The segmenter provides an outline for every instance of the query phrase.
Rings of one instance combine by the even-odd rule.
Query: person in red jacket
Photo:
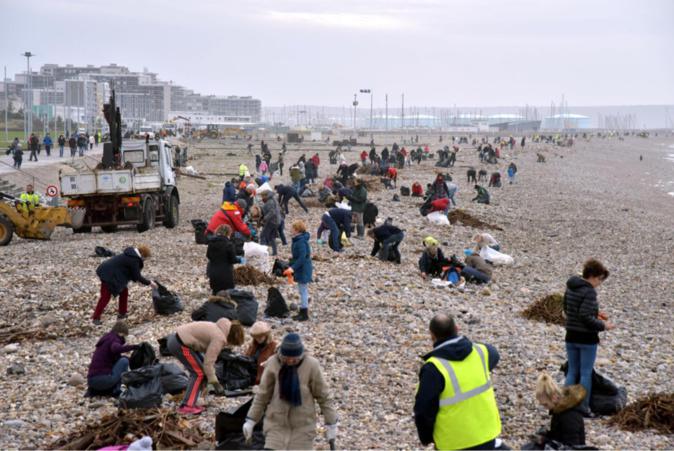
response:
[[[391,183],[392,187],[397,187],[397,178],[398,172],[397,174],[397,169],[393,167],[389,167],[387,171],[387,176]]]
[[[245,210],[245,206],[240,205],[241,199],[240,199],[235,203],[225,201],[217,212],[211,218],[207,227],[207,233],[214,234],[220,225],[226,224],[230,226],[234,232],[238,232],[246,237],[250,237],[251,233],[248,227],[243,220],[243,211]]]
[[[360,155],[361,162],[364,166],[369,154],[364,150],[363,150]]]

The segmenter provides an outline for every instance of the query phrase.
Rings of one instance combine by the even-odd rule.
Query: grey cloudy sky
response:
[[[9,74],[25,69],[25,59],[19,55],[28,49],[37,55],[33,63],[107,64],[113,62],[141,71],[145,66],[162,77],[205,94],[254,95],[266,105],[301,104],[347,106],[357,88],[372,88],[376,106],[383,105],[384,92],[397,100],[403,91],[408,105],[448,106],[547,105],[565,95],[571,105],[674,104],[674,1],[670,0],[416,0],[253,0],[247,1],[225,0],[0,0],[3,34],[0,44],[0,65],[7,65]]]

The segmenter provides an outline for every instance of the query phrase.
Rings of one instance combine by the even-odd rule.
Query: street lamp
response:
[[[371,102],[370,105],[370,130],[374,129],[373,128],[373,94],[371,90],[372,89],[360,89],[360,93],[364,93],[365,94],[369,93]]]
[[[25,99],[24,110],[24,129],[25,139],[27,140],[29,135],[32,131],[32,100],[31,83],[30,62],[30,58],[35,55],[28,51],[21,55],[25,56],[27,60],[27,79],[26,86],[27,86]],[[28,108],[28,113],[26,113],[26,107],[29,101],[29,94],[30,96],[30,105]],[[28,120],[28,124],[26,124],[26,117]]]
[[[354,97],[353,104],[352,102],[354,109],[353,122],[354,134],[356,131],[356,109],[358,105],[357,96],[356,92],[355,94],[354,92]]]

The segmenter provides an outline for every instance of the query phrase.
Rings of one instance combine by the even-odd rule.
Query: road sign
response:
[[[56,197],[58,194],[58,188],[54,185],[49,185],[47,188],[46,192],[47,196],[52,197]]]

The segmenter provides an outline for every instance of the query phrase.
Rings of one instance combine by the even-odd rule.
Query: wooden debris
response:
[[[96,424],[88,425],[51,445],[48,449],[81,450],[98,449],[105,446],[127,444],[144,436],[150,436],[153,440],[153,448],[158,449],[189,449],[208,438],[198,427],[179,415],[172,409],[153,409],[147,410],[140,409],[136,410],[120,410],[115,414],[104,417]]]
[[[563,310],[563,295],[560,293],[554,293],[536,301],[529,307],[520,314],[527,319],[561,325],[565,325],[565,318]]]
[[[631,432],[641,431],[649,429],[654,429],[663,434],[670,434],[674,433],[674,393],[666,394],[651,394],[634,402],[629,404],[617,414],[611,418],[609,423]]]
[[[484,229],[488,229],[502,231],[504,230],[500,227],[483,221],[469,214],[463,210],[456,209],[449,212],[448,217],[449,220],[452,225],[456,224],[458,221],[462,226]]]
[[[264,284],[273,285],[276,281],[274,278],[249,265],[243,265],[235,268],[234,273],[234,281],[236,285],[255,285]]]

